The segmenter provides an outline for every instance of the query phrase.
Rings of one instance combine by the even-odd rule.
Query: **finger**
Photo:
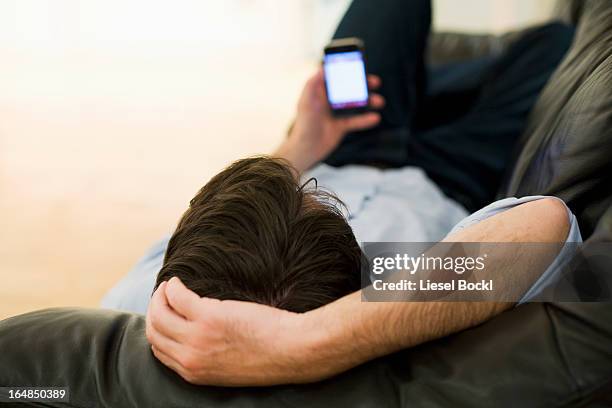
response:
[[[322,67],[320,67],[312,77],[310,77],[306,84],[307,88],[311,89],[315,89],[320,86],[324,85],[324,72]]]
[[[149,316],[152,306],[153,302],[156,298],[156,296],[159,296],[158,293],[165,293],[165,289],[167,282],[163,281],[155,290],[152,296],[151,300],[148,305],[147,308],[146,316]]]
[[[164,336],[151,325],[149,324],[146,329],[146,335],[147,339],[151,345],[161,350],[165,353],[170,356],[176,356],[181,348],[181,344],[169,338]]]
[[[324,70],[322,66],[318,68],[313,78],[318,81],[322,81],[324,78]]]
[[[375,109],[380,109],[384,107],[386,103],[385,99],[382,95],[374,93],[370,95],[370,106]]]
[[[146,335],[147,339],[151,345],[159,350],[163,351],[166,355],[170,356],[174,356],[178,355],[181,349],[181,344],[172,339],[165,336],[155,329],[155,328],[151,323],[151,319],[147,315],[146,322]]]
[[[381,118],[380,114],[372,112],[348,118],[342,119],[342,124],[344,128],[348,131],[353,131],[367,129],[376,126],[380,122]]]
[[[189,322],[184,318],[176,313],[168,304],[165,292],[166,285],[161,285],[154,294],[149,306],[148,316],[152,326],[163,335],[176,341],[180,341],[186,337],[188,330]]]
[[[182,377],[185,378],[185,371],[183,367],[175,360],[155,346],[152,346],[151,350],[156,358],[163,364],[175,372]]]
[[[147,307],[147,310],[145,315],[146,321],[146,328],[148,331],[148,328],[151,323],[152,313],[152,309],[154,304],[159,301],[159,296],[165,296],[165,288],[168,282],[164,281],[157,288],[154,292],[150,301]]]
[[[195,320],[199,317],[201,310],[201,299],[197,294],[190,290],[183,284],[179,278],[174,277],[169,280],[165,291],[169,306],[176,312],[188,320]]]
[[[369,88],[373,90],[377,89],[382,85],[382,81],[380,77],[376,75],[372,74],[371,74],[369,75],[368,76],[368,82]]]
[[[314,92],[317,97],[321,98],[325,98],[326,96],[325,78],[324,69],[320,68],[314,78]]]

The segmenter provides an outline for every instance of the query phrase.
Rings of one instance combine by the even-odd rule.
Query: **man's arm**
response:
[[[362,301],[359,291],[321,308],[302,314],[298,314],[247,302],[213,300],[199,297],[174,278],[160,286],[154,295],[147,314],[147,334],[155,356],[191,383],[233,386],[312,382],[330,377],[372,359],[471,327],[487,320],[513,305],[509,303],[475,302],[436,302],[370,303]],[[446,241],[465,242],[565,242],[569,229],[567,209],[556,199],[543,199],[524,204],[490,218],[450,236]],[[508,272],[514,280],[531,285],[528,263],[519,259]]]

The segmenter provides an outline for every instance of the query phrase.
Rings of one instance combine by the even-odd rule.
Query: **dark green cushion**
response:
[[[592,397],[612,378],[611,350],[612,314],[609,304],[578,304],[570,309],[552,305],[533,304],[520,307],[474,329],[372,362],[333,379],[317,384],[258,389],[201,387],[189,385],[155,359],[144,336],[144,317],[137,315],[99,310],[73,309],[52,309],[34,312],[0,322],[0,384],[4,386],[70,386],[71,407],[193,407],[197,406],[264,407],[278,406],[299,407],[345,406],[356,407],[417,407],[483,405],[501,407],[530,406],[558,406]],[[589,316],[600,316],[608,324],[593,326]]]

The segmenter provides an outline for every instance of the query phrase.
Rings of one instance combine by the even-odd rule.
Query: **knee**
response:
[[[560,21],[552,21],[552,22],[544,24],[535,30],[538,31],[543,35],[558,38],[572,39],[575,30],[573,26],[567,24]]]
[[[575,31],[574,27],[558,21],[543,25],[533,30],[533,39],[536,44],[541,44],[548,54],[565,54],[569,48],[573,40]]]

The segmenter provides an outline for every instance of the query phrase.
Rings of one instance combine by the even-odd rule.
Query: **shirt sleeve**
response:
[[[567,211],[570,230],[564,243],[582,243],[582,238],[576,217],[562,200],[556,197],[548,196],[526,196],[528,197],[517,198],[513,197],[500,200],[493,203],[472,214],[461,221],[452,229],[449,235],[476,224],[486,219],[520,205],[529,202],[549,198],[553,198],[563,203]],[[519,302],[521,304],[533,300],[546,288],[554,283],[560,272],[563,268],[573,257],[575,251],[576,245],[564,245],[555,259],[551,264],[535,283],[528,289]]]

